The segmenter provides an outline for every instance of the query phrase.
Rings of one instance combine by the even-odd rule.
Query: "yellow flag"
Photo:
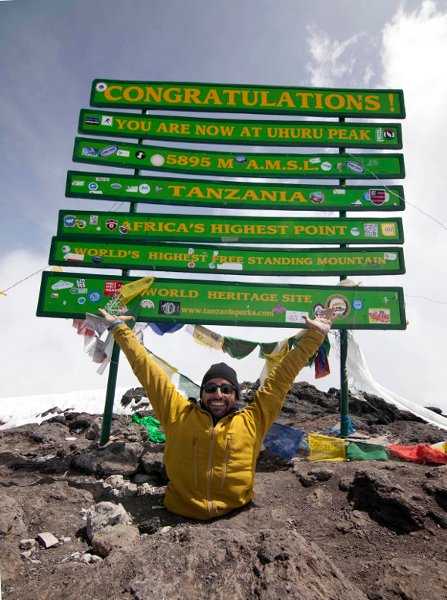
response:
[[[447,441],[442,441],[444,442],[439,442],[431,445],[431,447],[436,449],[437,450],[447,453]]]
[[[310,452],[309,457],[309,461],[330,461],[334,462],[346,460],[346,440],[339,438],[331,438],[333,437],[323,435],[310,433],[308,437],[309,448]]]
[[[203,326],[199,325],[195,325],[192,333],[194,341],[200,344],[212,349],[221,350],[224,342],[224,338],[219,334]]]
[[[124,305],[128,303],[131,300],[140,295],[151,286],[154,280],[154,277],[145,277],[124,285],[119,289],[119,293],[121,297],[121,304]]]
[[[163,359],[151,353],[151,356],[154,361],[158,364],[158,366],[164,370],[170,379],[171,379],[174,374],[178,372],[178,370]]]
[[[264,354],[263,357],[264,357],[268,376],[275,367],[279,364],[289,351],[288,339],[280,341],[275,348],[276,352],[269,354]]]

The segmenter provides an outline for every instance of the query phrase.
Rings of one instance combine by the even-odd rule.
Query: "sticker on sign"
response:
[[[285,317],[285,321],[291,323],[303,323],[304,317],[308,317],[310,315],[306,312],[298,311],[286,311]]]

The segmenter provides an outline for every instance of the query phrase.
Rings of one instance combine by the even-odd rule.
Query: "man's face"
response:
[[[207,381],[202,390],[201,402],[213,416],[220,417],[227,413],[232,408],[237,405],[237,397],[234,385],[226,379],[222,378],[214,378]],[[205,391],[208,386],[211,388],[216,386],[216,389],[212,391]],[[231,392],[227,393],[226,385],[231,388]],[[223,386],[224,393],[222,392],[222,388],[217,386]],[[216,384],[213,387],[212,384]]]

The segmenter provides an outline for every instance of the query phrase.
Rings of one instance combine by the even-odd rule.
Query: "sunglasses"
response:
[[[227,395],[228,395],[235,392],[236,391],[236,387],[234,385],[230,384],[223,384],[219,385],[215,383],[208,383],[203,386],[203,390],[207,393],[215,393],[218,388],[219,388],[222,394]]]

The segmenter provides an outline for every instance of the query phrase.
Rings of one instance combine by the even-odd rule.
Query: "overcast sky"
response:
[[[403,182],[407,202],[404,218],[406,275],[390,277],[356,277],[366,285],[403,286],[409,325],[406,331],[361,331],[354,333],[375,379],[397,394],[421,405],[439,405],[447,409],[443,348],[445,339],[447,207],[445,200],[445,158],[447,83],[442,66],[447,54],[447,1],[341,0],[222,0],[125,0],[0,0],[0,72],[1,140],[0,185],[1,220],[0,290],[8,290],[0,298],[2,328],[0,397],[105,388],[108,375],[98,376],[69,320],[35,317],[41,275],[29,276],[47,266],[51,236],[55,235],[59,208],[94,210],[91,201],[64,198],[66,171],[90,169],[70,161],[80,108],[88,107],[92,79],[98,78],[323,87],[395,88],[404,90],[407,117],[402,123],[407,178]],[[184,330],[167,336],[146,335],[146,345],[192,379],[199,380],[210,363],[225,360],[225,355],[198,346]],[[212,327],[220,333],[257,341],[274,341],[293,335],[293,330]],[[228,360],[237,370],[241,380],[255,380],[263,367],[255,352],[243,361]],[[331,357],[332,375],[315,383],[319,387],[339,386],[338,361]],[[137,383],[122,359],[117,384],[123,388]],[[97,203],[97,208],[111,210],[111,203]],[[315,384],[308,369],[301,376]],[[319,278],[318,283],[334,283],[335,279]],[[296,278],[297,286],[310,282],[304,278]]]

